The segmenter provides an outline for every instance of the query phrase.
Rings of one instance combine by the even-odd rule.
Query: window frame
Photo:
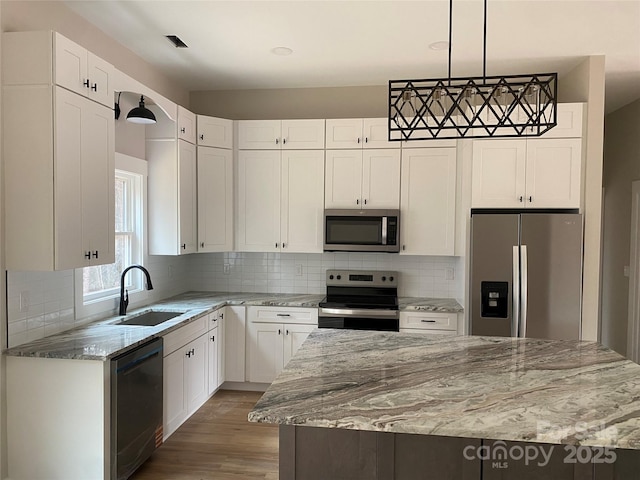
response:
[[[122,172],[122,176],[129,177],[130,184],[135,190],[135,201],[128,207],[134,210],[138,220],[141,224],[140,235],[134,235],[131,247],[132,252],[136,252],[136,256],[132,256],[132,263],[148,264],[148,256],[146,247],[147,229],[147,211],[146,207],[147,189],[147,164],[145,160],[116,152],[115,157],[115,164],[116,172]],[[120,293],[119,286],[105,291],[84,296],[83,281],[83,268],[75,269],[75,303],[77,319],[90,319],[108,314],[117,314]],[[127,288],[129,292],[129,299],[131,303],[144,303],[148,297],[148,293],[143,287],[142,273],[135,269],[127,274]]]

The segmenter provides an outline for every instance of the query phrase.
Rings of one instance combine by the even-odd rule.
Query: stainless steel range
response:
[[[399,331],[399,317],[397,292],[398,278],[398,273],[393,271],[339,270],[327,270],[326,274],[327,296],[319,304],[319,309],[318,327],[366,330]]]

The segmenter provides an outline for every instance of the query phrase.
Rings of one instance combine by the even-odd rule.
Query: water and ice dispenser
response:
[[[497,282],[481,281],[481,317],[504,318],[508,318],[508,282]]]

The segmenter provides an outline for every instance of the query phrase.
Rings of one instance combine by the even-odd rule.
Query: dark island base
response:
[[[512,480],[636,480],[640,478],[640,450],[606,449],[519,442],[507,442],[475,439],[324,428],[281,425],[279,430],[280,440],[280,480]],[[611,462],[613,452],[616,461]],[[521,454],[530,458],[518,458]]]

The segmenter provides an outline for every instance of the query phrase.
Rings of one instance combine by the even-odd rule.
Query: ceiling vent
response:
[[[178,36],[174,35],[166,35],[166,38],[177,48],[188,48],[188,47]]]

